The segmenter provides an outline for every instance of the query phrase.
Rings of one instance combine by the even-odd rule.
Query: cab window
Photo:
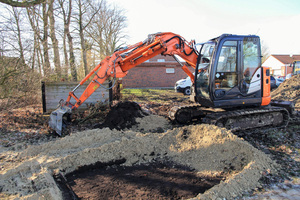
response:
[[[255,73],[260,67],[260,58],[259,54],[260,54],[258,47],[259,49],[259,40],[258,38],[248,37],[244,39],[243,44],[243,67],[244,65],[243,73],[243,77],[244,81],[248,84],[250,84],[252,78]]]
[[[227,41],[223,44],[218,61],[217,66],[215,77],[215,88],[218,89],[229,90],[237,85],[238,80],[236,67],[237,69],[237,41]]]

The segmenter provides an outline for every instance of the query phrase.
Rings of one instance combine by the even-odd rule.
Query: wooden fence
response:
[[[42,82],[42,92],[43,108],[43,112],[46,113],[50,112],[56,109],[61,99],[66,100],[70,91],[72,91],[78,84],[79,83],[61,82]],[[77,109],[86,109],[87,105],[94,104],[98,102],[108,103],[112,101],[112,92],[111,90],[107,90],[101,87],[100,87]],[[75,92],[75,95],[79,98],[86,88],[88,84],[84,84],[78,88]],[[71,103],[75,104],[75,99],[71,98]],[[109,84],[102,85],[108,88]]]

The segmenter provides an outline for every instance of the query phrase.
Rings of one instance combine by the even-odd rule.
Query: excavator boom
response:
[[[145,41],[141,42],[115,50],[115,52],[110,56],[108,56],[99,63],[76,87],[71,91],[70,91],[66,101],[61,100],[58,108],[50,114],[49,126],[53,128],[60,136],[62,131],[62,118],[65,113],[70,113],[84,103],[87,98],[98,88],[103,85],[105,80],[111,77],[115,80],[126,76],[127,72],[134,67],[160,54],[174,56],[177,61],[175,55],[179,56],[195,69],[198,57],[198,52],[195,48],[194,41],[188,42],[179,35],[169,32],[164,33],[158,33],[149,35]],[[75,96],[75,90],[82,85],[94,75],[94,77],[80,97]],[[182,65],[182,68],[193,81],[195,76],[191,73],[186,65]],[[73,98],[76,103],[70,103]]]

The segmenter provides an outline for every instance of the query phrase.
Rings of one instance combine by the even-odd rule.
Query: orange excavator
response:
[[[54,129],[60,135],[62,131],[62,118],[65,113],[70,113],[84,103],[89,96],[109,78],[113,82],[118,78],[124,77],[130,69],[138,65],[159,54],[173,56],[175,60],[181,64],[182,68],[191,79],[193,84],[191,97],[197,104],[187,106],[172,108],[170,112],[170,118],[180,123],[189,123],[197,120],[206,123],[213,124],[235,130],[245,129],[266,126],[283,126],[288,124],[290,114],[293,114],[293,105],[289,102],[271,102],[270,89],[270,69],[261,66],[261,59],[260,40],[258,36],[252,35],[238,35],[224,34],[207,42],[199,44],[200,48],[199,51],[196,47],[195,41],[187,42],[182,36],[169,32],[159,33],[149,35],[145,41],[129,46],[123,47],[118,49],[110,56],[108,56],[103,60],[70,92],[66,101],[61,100],[59,108],[51,113],[49,123],[50,127]],[[82,95],[78,98],[75,94],[76,89],[88,80],[92,76],[94,76]],[[180,57],[187,63],[183,65],[176,56]],[[188,65],[194,68],[194,72],[189,71]]]

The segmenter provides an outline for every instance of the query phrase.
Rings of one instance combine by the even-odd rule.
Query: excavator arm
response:
[[[190,71],[186,65],[181,64],[175,56],[176,55],[182,58],[187,63],[195,69],[198,57],[198,52],[195,48],[194,41],[188,42],[179,35],[168,32],[164,33],[158,33],[150,35],[148,37],[145,41],[141,42],[115,50],[115,52],[110,56],[108,56],[104,59],[70,92],[66,101],[60,100],[60,106],[50,114],[49,126],[55,130],[60,136],[62,131],[62,118],[65,113],[70,113],[84,103],[96,89],[102,85],[106,79],[111,77],[115,80],[126,76],[128,71],[134,67],[160,54],[173,56],[182,66],[182,69],[190,76],[192,81],[194,80],[194,75]],[[75,96],[76,89],[77,89],[92,77],[94,74],[94,77],[80,97]],[[74,99],[77,103],[72,104],[70,99]]]

